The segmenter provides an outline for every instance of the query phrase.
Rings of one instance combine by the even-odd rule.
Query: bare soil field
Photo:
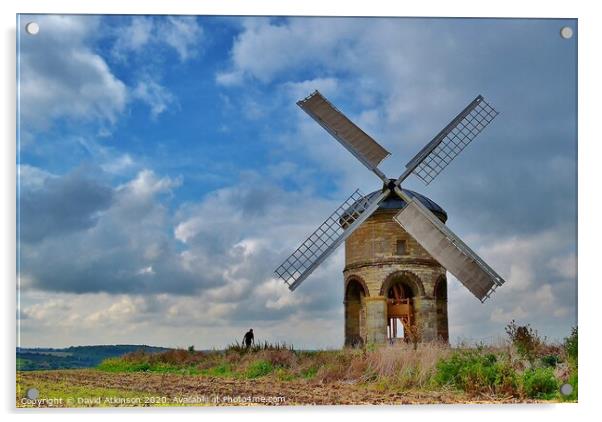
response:
[[[86,370],[33,371],[17,373],[17,407],[49,407],[46,403],[26,404],[26,391],[30,388],[37,388],[41,399],[48,397],[62,397],[61,402],[51,404],[57,407],[77,407],[102,406],[102,400],[108,395],[117,401],[105,405],[137,406],[204,405],[217,406],[230,405],[379,405],[469,403],[534,403],[543,401],[487,396],[471,397],[462,392],[450,391],[395,391],[374,386],[353,384],[346,382],[318,383],[304,380],[282,381],[263,379],[247,380],[191,375],[144,373],[110,373],[92,369]],[[86,392],[87,399],[78,397],[79,392]],[[53,391],[45,397],[45,391]]]

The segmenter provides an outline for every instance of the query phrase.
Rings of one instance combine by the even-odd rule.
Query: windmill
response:
[[[366,197],[358,189],[348,198],[275,270],[275,276],[283,280],[292,292],[342,243],[350,236],[376,211],[380,204],[392,195],[399,197],[403,202],[401,210],[393,216],[394,221],[424,248],[441,266],[452,274],[480,301],[484,302],[504,281],[494,270],[445,225],[413,192],[402,189],[401,183],[413,173],[427,185],[497,116],[498,112],[479,95],[467,106],[406,164],[404,172],[396,179],[389,179],[378,167],[381,161],[390,155],[388,151],[357,126],[317,91],[296,103],[364,165],[385,183],[382,190]]]

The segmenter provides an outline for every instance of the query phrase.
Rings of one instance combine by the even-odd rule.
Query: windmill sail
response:
[[[296,289],[300,283],[312,273],[314,269],[328,257],[351,233],[377,209],[379,203],[387,197],[389,192],[384,192],[370,200],[366,199],[361,191],[357,190],[348,198],[300,245],[275,271],[275,276],[283,280],[289,287],[291,291]]]
[[[406,165],[406,171],[403,176],[412,173],[419,177],[427,186],[496,116],[498,112],[485,101],[480,94],[442,130],[413,158]]]
[[[299,106],[346,148],[361,162],[367,167],[378,175],[381,179],[385,176],[377,169],[378,164],[391,154],[349,119],[316,90],[312,95],[296,103]]]
[[[456,277],[470,292],[483,302],[487,299],[496,288],[502,285],[504,281],[499,275],[423,205],[419,201],[411,200],[394,218],[420,245],[444,267]]]
[[[364,221],[376,210],[380,202],[394,192],[408,204],[393,218],[425,248],[435,259],[461,282],[481,301],[486,300],[496,288],[504,283],[503,279],[423,205],[404,194],[399,185],[413,172],[428,185],[499,113],[479,95],[408,163],[404,172],[397,180],[388,179],[377,167],[390,153],[352,122],[317,91],[296,103],[367,167],[383,180],[384,188],[379,196],[368,199],[356,191],[294,252],[275,270],[275,277],[282,279],[292,291],[306,278]]]

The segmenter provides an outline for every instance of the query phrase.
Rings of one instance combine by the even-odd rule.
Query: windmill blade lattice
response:
[[[358,189],[337,208],[273,273],[288,285],[290,290],[293,290],[322,262],[366,219],[375,211],[379,203],[389,195],[387,191],[378,196],[368,200]]]
[[[419,177],[427,186],[498,114],[498,112],[485,101],[483,97],[479,95],[417,154],[406,166],[407,171],[403,174],[411,172]]]

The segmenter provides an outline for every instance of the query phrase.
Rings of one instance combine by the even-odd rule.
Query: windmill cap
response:
[[[448,215],[444,209],[436,203],[427,197],[419,193],[406,189],[402,189],[403,192],[410,197],[418,200],[434,214],[444,223],[447,221]],[[406,206],[406,202],[393,192],[384,200],[380,203],[376,212],[381,211],[399,210]],[[382,192],[380,189],[365,196],[364,200],[370,200],[374,197]],[[349,209],[353,209],[355,205],[354,203]]]

